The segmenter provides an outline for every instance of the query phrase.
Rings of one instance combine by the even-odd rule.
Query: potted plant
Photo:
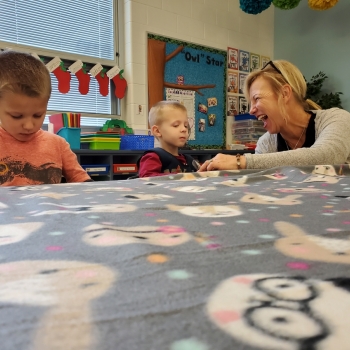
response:
[[[324,72],[320,71],[317,75],[313,76],[309,82],[304,78],[307,84],[307,92],[306,97],[311,99],[319,105],[323,109],[328,109],[334,107],[342,108],[341,103],[340,95],[344,93],[340,92],[328,93],[323,93],[322,89],[324,81],[328,78]]]

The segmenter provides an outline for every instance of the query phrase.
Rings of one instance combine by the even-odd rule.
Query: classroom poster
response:
[[[228,96],[227,99],[227,116],[236,116],[239,112],[238,96]]]
[[[225,145],[226,129],[226,85],[227,51],[220,50],[156,35],[148,34],[148,88],[149,108],[159,101],[169,98],[168,89],[175,89],[170,96],[175,99],[174,92],[179,90],[191,92],[194,99],[193,126],[193,134],[188,142],[189,145],[210,148],[218,148]],[[184,93],[178,93],[177,98],[189,97]]]
[[[265,56],[261,56],[261,68],[264,68],[269,61],[270,61],[270,57]]]
[[[239,94],[244,94],[244,85],[246,78],[249,75],[245,73],[239,73]]]
[[[166,88],[166,100],[173,100],[177,101],[186,107],[188,116],[190,129],[190,133],[189,140],[195,140],[196,128],[194,127],[195,123],[195,92],[190,90],[185,90],[169,88]]]
[[[249,113],[248,102],[245,97],[239,97],[239,114],[245,114]]]
[[[249,65],[250,59],[250,53],[246,51],[242,50],[239,50],[239,70],[245,72],[249,73],[250,67],[250,63]]]
[[[238,93],[238,87],[239,81],[238,72],[232,71],[228,71],[227,88],[227,92],[232,93]]]
[[[229,47],[228,46],[227,63],[227,68],[230,69],[234,70],[238,70],[238,49],[233,48]]]
[[[260,55],[254,53],[250,53],[250,72],[252,72],[260,69]]]

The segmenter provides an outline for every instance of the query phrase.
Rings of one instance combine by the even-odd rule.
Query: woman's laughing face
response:
[[[251,108],[249,113],[254,116],[259,120],[263,121],[265,130],[266,130],[271,134],[275,134],[280,132],[280,129],[283,122],[283,118],[282,113],[278,105],[278,98],[275,93],[274,93],[270,84],[267,80],[259,76],[252,84],[249,91],[250,97]]]

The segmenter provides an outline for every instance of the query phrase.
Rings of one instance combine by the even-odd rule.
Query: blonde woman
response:
[[[277,60],[268,62],[261,70],[250,73],[245,82],[245,95],[251,106],[249,113],[253,115],[259,120],[263,121],[266,132],[258,141],[255,154],[246,154],[242,156],[237,156],[218,154],[211,160],[204,163],[198,171],[240,169],[265,169],[280,166],[299,166],[323,164],[335,164],[350,163],[350,112],[337,108],[322,110],[320,106],[305,97],[307,88],[305,80],[299,69],[290,62],[283,60]]]

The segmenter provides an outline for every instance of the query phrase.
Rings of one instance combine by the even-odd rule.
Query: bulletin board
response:
[[[215,49],[148,33],[148,88],[149,108],[161,100],[176,100],[184,104],[189,111],[191,126],[191,133],[188,143],[192,148],[224,148],[226,136],[226,85],[227,51]]]

